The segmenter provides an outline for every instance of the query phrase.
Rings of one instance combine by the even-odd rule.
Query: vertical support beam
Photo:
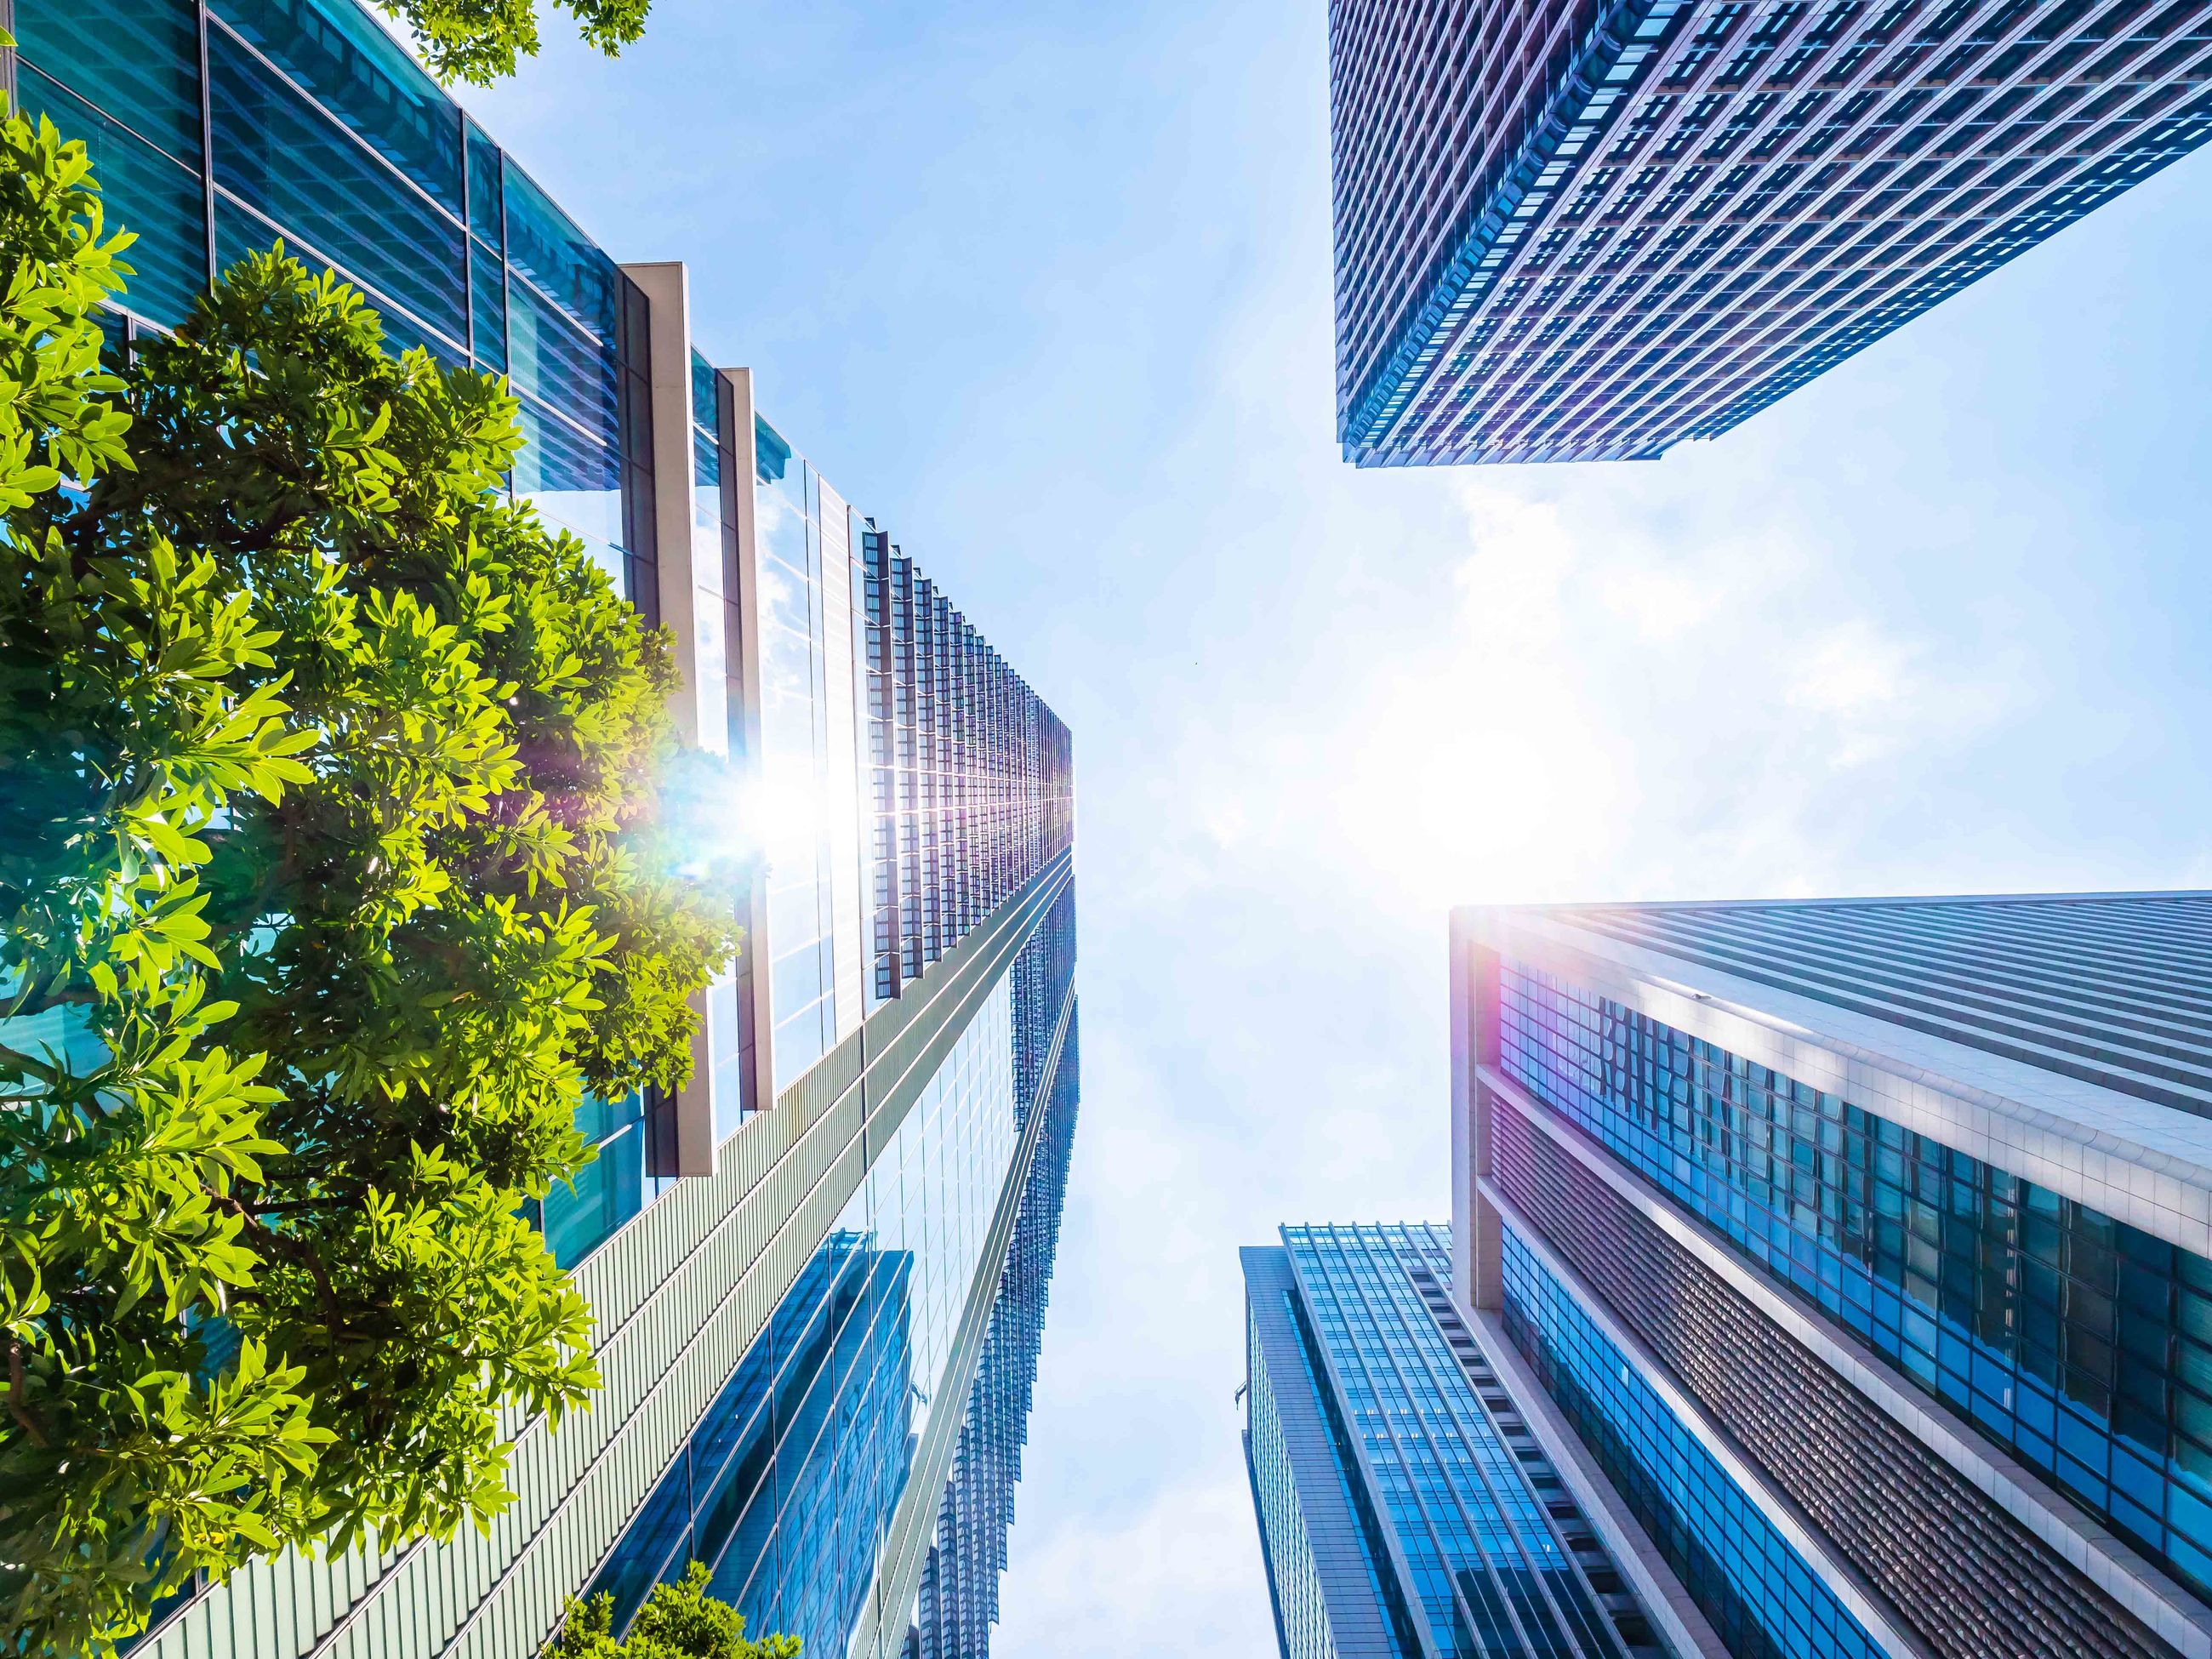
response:
[[[724,500],[727,524],[734,531],[727,548],[726,614],[733,619],[737,637],[732,643],[727,695],[732,701],[726,716],[744,799],[757,800],[761,780],[763,687],[755,433],[757,408],[752,373],[743,368],[720,369],[719,401],[725,410],[729,448],[736,466]],[[744,969],[733,990],[738,1000],[738,1028],[746,1034],[750,1049],[749,1098],[756,1109],[765,1109],[775,1103],[772,1004],[772,945],[768,929],[767,872],[757,869],[742,921],[745,931]]]
[[[647,301],[654,503],[660,621],[671,634],[680,683],[672,700],[672,712],[683,740],[713,754],[726,753],[728,743],[720,547],[700,547],[694,501],[688,271],[681,262],[653,262],[622,266]],[[711,1176],[715,1169],[717,1062],[730,1037],[727,1021],[715,1018],[715,999],[728,996],[726,976],[696,995],[691,1074],[676,1097],[676,1175]]]
[[[13,44],[0,46],[0,96],[4,96],[7,111],[12,114],[19,110],[16,68],[17,52]],[[0,33],[4,33],[11,43],[15,35],[15,21],[14,0],[0,0]]]
[[[1496,951],[1486,942],[1486,912],[1474,908],[1454,910],[1450,920],[1451,1163],[1454,1295],[1466,1311],[1496,1311],[1502,1306],[1501,1218],[1481,1189],[1481,1180],[1492,1172],[1489,1097],[1480,1079],[1480,1068],[1498,1059],[1498,963]]]
[[[197,37],[201,143],[201,173],[205,263],[208,285],[211,288],[219,274],[216,216],[215,161],[212,144],[212,98],[210,63],[210,11],[208,0],[197,0]]]

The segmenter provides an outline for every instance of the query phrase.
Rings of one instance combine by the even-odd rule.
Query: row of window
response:
[[[1510,1339],[1735,1659],[1881,1659],[1882,1650],[1819,1577],[1595,1323],[1513,1228],[1502,1233],[1503,1322]]]
[[[1505,1073],[1723,1236],[1743,1256],[1821,1307],[1892,1366],[2203,1591],[2212,1591],[2212,1263],[2135,1228],[1547,974],[1509,962],[1501,973],[1501,1049]]]

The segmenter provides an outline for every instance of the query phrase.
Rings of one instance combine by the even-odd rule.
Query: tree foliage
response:
[[[376,0],[381,9],[409,27],[421,44],[429,69],[441,81],[460,80],[483,86],[515,73],[519,58],[535,56],[540,46],[536,0]],[[641,37],[651,0],[553,0],[553,4],[572,15],[585,41],[611,57]]]
[[[384,350],[379,321],[352,291],[276,252],[240,262],[171,338],[142,338],[128,368],[103,368],[98,307],[127,277],[80,145],[13,118],[0,131],[0,1626],[6,1652],[95,1653],[139,1626],[160,1595],[291,1543],[445,1534],[507,1504],[501,1408],[562,1417],[596,1388],[587,1306],[520,1212],[587,1158],[574,1121],[581,1095],[675,1086],[688,1066],[689,996],[734,949],[734,894],[670,800],[714,799],[708,759],[679,752],[667,712],[671,656],[571,536],[551,532],[501,488],[520,447],[516,403],[501,381]]]
[[[613,1598],[609,1594],[570,1604],[560,1631],[544,1650],[542,1659],[799,1659],[801,1642],[787,1635],[747,1640],[744,1619],[735,1609],[707,1593],[710,1573],[704,1563],[692,1561],[679,1584],[655,1584],[624,1639],[617,1641],[611,1635]]]

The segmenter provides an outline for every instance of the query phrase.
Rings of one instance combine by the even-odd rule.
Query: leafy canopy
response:
[[[667,712],[671,656],[572,536],[550,530],[502,489],[520,447],[516,402],[501,380],[385,351],[379,322],[352,291],[276,252],[242,261],[171,338],[142,338],[127,368],[103,367],[98,307],[127,277],[80,144],[13,118],[0,124],[0,1647],[10,1653],[97,1654],[140,1626],[164,1593],[293,1544],[443,1536],[507,1504],[501,1409],[561,1418],[596,1389],[589,1309],[522,1212],[587,1160],[574,1119],[586,1090],[609,1099],[683,1080],[695,992],[735,948],[733,871],[703,878],[698,830],[664,802],[715,798],[714,762],[680,752]]]
[[[802,1645],[797,1638],[781,1635],[750,1641],[744,1637],[745,1620],[733,1608],[707,1593],[710,1573],[704,1563],[692,1561],[679,1584],[655,1584],[623,1641],[611,1636],[614,1598],[610,1594],[569,1604],[562,1629],[544,1650],[542,1659],[798,1659]]]
[[[483,87],[516,72],[519,57],[535,57],[540,46],[536,0],[374,0],[384,12],[410,27],[422,46],[429,69],[443,82],[459,79]],[[651,0],[553,0],[553,4],[574,15],[583,40],[611,58],[641,38]]]

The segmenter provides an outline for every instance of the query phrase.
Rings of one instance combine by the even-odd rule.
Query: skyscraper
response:
[[[1346,458],[1364,465],[1650,458],[1686,438],[1713,438],[2202,143],[2212,131],[2212,3],[2124,0],[1528,0],[1480,8],[1443,0],[1330,0],[1338,434]]]
[[[2212,894],[2146,894],[1468,910],[1454,918],[1454,1297],[1616,1558],[1649,1598],[1678,1586],[1727,1652],[1739,1656],[2205,1655],[2212,1650]]]
[[[1554,1659],[1653,1659],[1667,1651],[1449,1298],[1449,1235],[1437,1226],[1284,1226],[1281,1248],[1249,1247],[1243,1251],[1247,1316],[1246,1452],[1283,1659],[1414,1659],[1475,1655]]]
[[[22,106],[89,144],[112,228],[136,231],[131,283],[108,320],[112,341],[175,325],[216,271],[273,241],[362,289],[394,344],[509,376],[527,441],[512,487],[586,544],[621,592],[672,635],[685,738],[732,760],[744,792],[733,828],[763,854],[740,960],[701,996],[691,1081],[676,1096],[587,1102],[579,1121],[599,1155],[534,1218],[593,1306],[603,1389],[560,1427],[512,1418],[514,1503],[486,1534],[260,1562],[166,1606],[137,1650],[163,1659],[405,1659],[533,1654],[574,1592],[606,1589],[626,1620],[652,1583],[702,1559],[756,1630],[801,1633],[814,1659],[986,1651],[1077,1106],[1073,763],[1067,729],[880,524],[857,511],[755,406],[755,376],[708,356],[692,329],[692,283],[742,283],[745,271],[615,261],[352,0],[16,0],[0,73]]]

